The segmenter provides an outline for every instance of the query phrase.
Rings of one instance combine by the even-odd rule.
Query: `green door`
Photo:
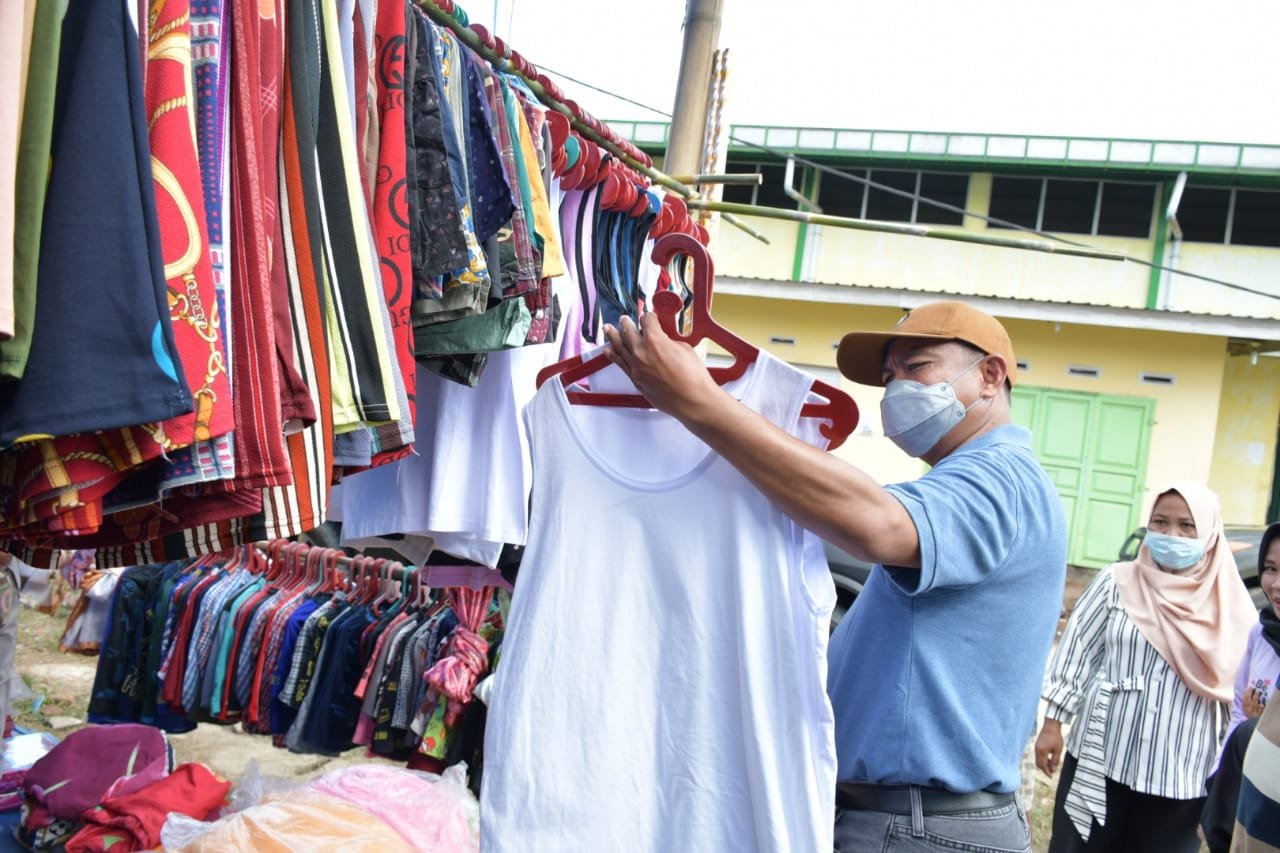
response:
[[[1017,387],[1013,394],[1013,420],[1031,430],[1035,453],[1057,487],[1062,499],[1069,530],[1068,561],[1073,565],[1096,568],[1113,562],[1128,533],[1139,524],[1154,401],[1145,398],[1072,392],[1032,387]]]

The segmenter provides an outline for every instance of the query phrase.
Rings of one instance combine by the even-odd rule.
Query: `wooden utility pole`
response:
[[[702,163],[708,101],[708,84],[713,62],[713,55],[718,46],[723,0],[687,0],[682,56],[673,111],[663,169],[667,174],[691,174],[699,172]]]

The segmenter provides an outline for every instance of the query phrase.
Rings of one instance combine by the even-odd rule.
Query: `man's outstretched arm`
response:
[[[716,384],[692,348],[665,335],[655,315],[643,316],[639,327],[625,315],[617,328],[606,326],[610,357],[656,408],[672,416],[733,465],[785,513],[802,526],[861,559],[904,567],[920,567],[919,537],[913,522],[903,505],[863,471],[792,436],[736,400]]]

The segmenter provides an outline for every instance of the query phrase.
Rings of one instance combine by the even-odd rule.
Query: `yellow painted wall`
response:
[[[1130,307],[1145,307],[1148,284],[1147,269],[1138,265],[902,235],[823,227],[810,281],[923,291],[940,291],[998,297]],[[737,277],[788,280],[792,278],[798,224],[755,217],[743,217],[743,221],[771,238],[767,246],[722,221],[715,251],[718,274]],[[1118,238],[1090,237],[1090,245],[1103,249],[1129,252],[1138,257],[1150,257],[1149,242]],[[992,229],[992,233],[1012,235],[1009,231]]]
[[[970,178],[965,208],[967,212],[985,216],[989,215],[990,200],[993,183],[993,177],[991,173],[973,173]],[[967,216],[963,227],[976,230],[986,230],[987,226],[986,220],[972,216]]]
[[[893,234],[828,229],[815,270],[815,281],[827,283],[844,283],[922,291],[937,291],[1056,302],[1077,302],[1136,308],[1146,303],[1147,277],[1143,268],[1123,263]],[[1113,238],[1089,238],[1097,248],[1142,251],[1143,242]],[[1010,233],[988,229],[987,233]]]
[[[1147,493],[1174,479],[1190,479],[1207,484],[1210,476],[1226,352],[1226,340],[1218,337],[1064,324],[1034,321],[1014,320],[1005,321],[1019,358],[1029,362],[1029,369],[1019,377],[1024,384],[1078,391],[1146,397],[1156,401],[1147,470]],[[1175,381],[1171,387],[1141,383],[1140,373],[1173,374]],[[1067,375],[1068,366],[1099,367],[1102,373],[1095,379]]]
[[[1226,354],[1225,338],[1128,330],[1021,320],[1005,321],[1019,359],[1030,363],[1020,380],[1023,384],[1077,391],[1147,397],[1157,401],[1146,476],[1148,490],[1175,478],[1208,482],[1213,463],[1215,435]],[[824,304],[726,295],[715,297],[715,314],[719,320],[745,338],[795,364],[835,368],[835,344],[848,329],[889,329],[901,314],[898,309]],[[882,390],[845,382],[843,386],[853,394],[863,416],[858,433],[838,452],[883,483],[909,479],[921,474],[922,464],[906,457],[880,433],[878,405]],[[1173,386],[1148,385],[1139,381],[1143,371],[1175,375]],[[1102,373],[1095,379],[1069,376],[1068,366],[1098,367]],[[770,344],[773,336],[796,339],[794,345]],[[1269,472],[1264,487],[1270,488]]]
[[[1217,441],[1214,448],[1210,485],[1219,495],[1222,501],[1224,521],[1229,524],[1265,524],[1275,463],[1277,426],[1280,421],[1280,358],[1260,357],[1254,366],[1247,357],[1231,357],[1226,360],[1223,381],[1224,389],[1219,413]]]
[[[1146,308],[1151,269],[1140,264],[1084,258],[894,234],[808,226],[809,240],[817,242],[816,256],[804,280],[843,284],[1133,308]],[[792,279],[799,224],[750,216],[743,220],[770,238],[769,246],[722,222],[714,251],[720,274],[737,277],[782,280]],[[1200,243],[1183,243],[1175,262],[1178,268],[1264,290],[1275,290],[1273,283],[1280,280],[1280,249]],[[1174,274],[1168,281],[1169,309],[1174,311],[1280,319],[1280,300],[1257,296]],[[1149,262],[1155,240],[1064,234],[1063,238]],[[992,176],[986,172],[972,174],[966,206],[970,212],[985,215],[989,210]],[[965,220],[965,228],[1011,238],[1041,239],[1012,230],[993,227],[971,215]],[[1164,263],[1175,264],[1170,247]]]
[[[857,328],[888,328],[902,315],[898,309],[759,299],[721,294],[715,297],[713,310],[718,320],[743,338],[794,364],[835,370],[835,345],[845,331]],[[853,395],[860,411],[859,428],[835,453],[865,470],[879,482],[888,483],[915,479],[925,471],[924,464],[905,455],[881,433],[879,406],[882,389],[859,385],[837,375],[822,377]],[[795,338],[795,345],[780,345],[769,342],[772,336]]]
[[[763,279],[790,280],[792,276],[795,250],[799,225],[793,222],[755,217],[742,217],[743,221],[770,240],[768,246],[721,219],[712,251],[716,264],[716,275],[744,276]]]
[[[1280,249],[1183,242],[1176,268],[1275,293],[1280,291]],[[1170,308],[1176,311],[1280,319],[1280,300],[1255,295],[1178,275],[1172,275],[1169,285]]]

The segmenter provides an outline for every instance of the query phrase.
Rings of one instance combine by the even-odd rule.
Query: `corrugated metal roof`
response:
[[[1117,169],[1166,173],[1184,171],[1194,174],[1280,178],[1280,145],[1116,138],[937,132],[781,126],[733,125],[731,131],[730,151],[753,151],[758,146],[804,155],[981,165],[1028,166],[1098,170]],[[615,121],[608,124],[640,146],[665,146],[669,129],[669,122]]]
[[[912,307],[926,301],[953,299],[982,303],[996,316],[1033,317],[1071,322],[1070,318],[1053,316],[1055,309],[1080,312],[1081,316],[1075,322],[1096,325],[1116,325],[1135,328],[1166,328],[1172,331],[1274,341],[1280,341],[1280,320],[1240,314],[1209,314],[1170,310],[1150,310],[1140,306],[1121,306],[1082,301],[1018,298],[941,289],[913,290],[847,283],[795,281],[789,279],[746,277],[721,274],[717,276],[716,292],[731,295],[758,295],[770,298],[792,298],[802,301],[837,301],[848,304]],[[1085,313],[1093,315],[1093,321],[1084,318]]]

